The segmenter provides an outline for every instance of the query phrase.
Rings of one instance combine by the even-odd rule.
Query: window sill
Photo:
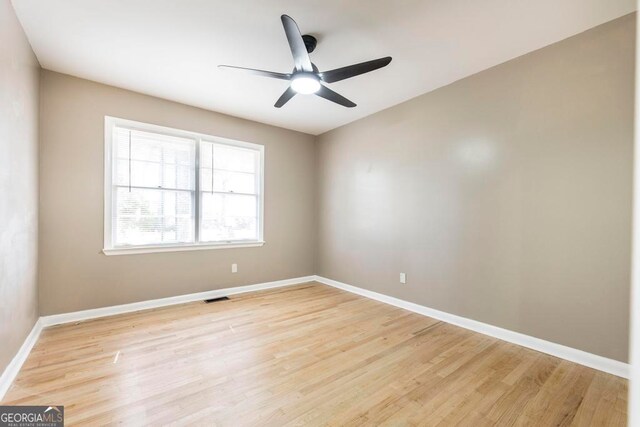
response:
[[[249,242],[235,242],[211,244],[174,245],[172,246],[142,246],[130,247],[108,248],[103,249],[102,251],[106,256],[119,255],[144,254],[147,253],[172,252],[201,250],[224,249],[256,247],[260,247],[264,245],[265,241],[251,241]]]

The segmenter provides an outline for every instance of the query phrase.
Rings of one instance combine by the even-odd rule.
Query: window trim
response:
[[[180,251],[258,247],[264,246],[264,166],[265,160],[264,145],[235,140],[196,132],[188,131],[109,116],[105,116],[104,123],[104,236],[102,252],[106,255],[117,255]],[[113,247],[113,230],[112,220],[114,207],[112,203],[113,199],[113,129],[117,126],[140,131],[160,133],[164,135],[192,139],[196,141],[195,166],[195,192],[194,205],[195,243],[178,243]],[[200,222],[200,172],[199,167],[200,145],[204,141],[257,150],[260,154],[260,169],[259,174],[260,182],[258,198],[258,238],[254,240],[234,240],[223,242],[199,242]]]

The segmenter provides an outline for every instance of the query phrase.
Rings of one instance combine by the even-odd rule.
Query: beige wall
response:
[[[326,277],[611,358],[627,361],[628,336],[635,26],[635,16],[629,15],[574,37],[493,68],[320,136],[319,141],[319,231],[318,274]],[[407,272],[408,284],[399,284],[399,272]]]
[[[0,301],[0,375],[12,359],[37,320],[38,315],[37,296],[38,186],[38,103],[39,65],[16,17],[9,0],[0,0]]]
[[[41,138],[40,293],[40,313],[44,315],[106,306],[248,284],[305,276],[314,274],[315,198],[315,137],[220,114],[44,70],[41,81]],[[113,116],[261,144],[265,146],[265,243],[264,247],[113,256],[103,256],[103,181],[104,115]],[[231,274],[231,263],[238,263],[239,273]]]

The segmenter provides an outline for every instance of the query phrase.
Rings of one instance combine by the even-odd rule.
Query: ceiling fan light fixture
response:
[[[291,87],[296,93],[303,94],[311,94],[315,93],[319,91],[321,86],[318,77],[313,74],[309,73],[299,73],[294,76],[291,82]]]

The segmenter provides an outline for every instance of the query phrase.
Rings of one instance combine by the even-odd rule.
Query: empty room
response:
[[[636,145],[636,0],[458,0],[354,1],[234,0],[0,0],[0,427],[144,425],[225,426],[640,426],[640,248],[640,175]]]

